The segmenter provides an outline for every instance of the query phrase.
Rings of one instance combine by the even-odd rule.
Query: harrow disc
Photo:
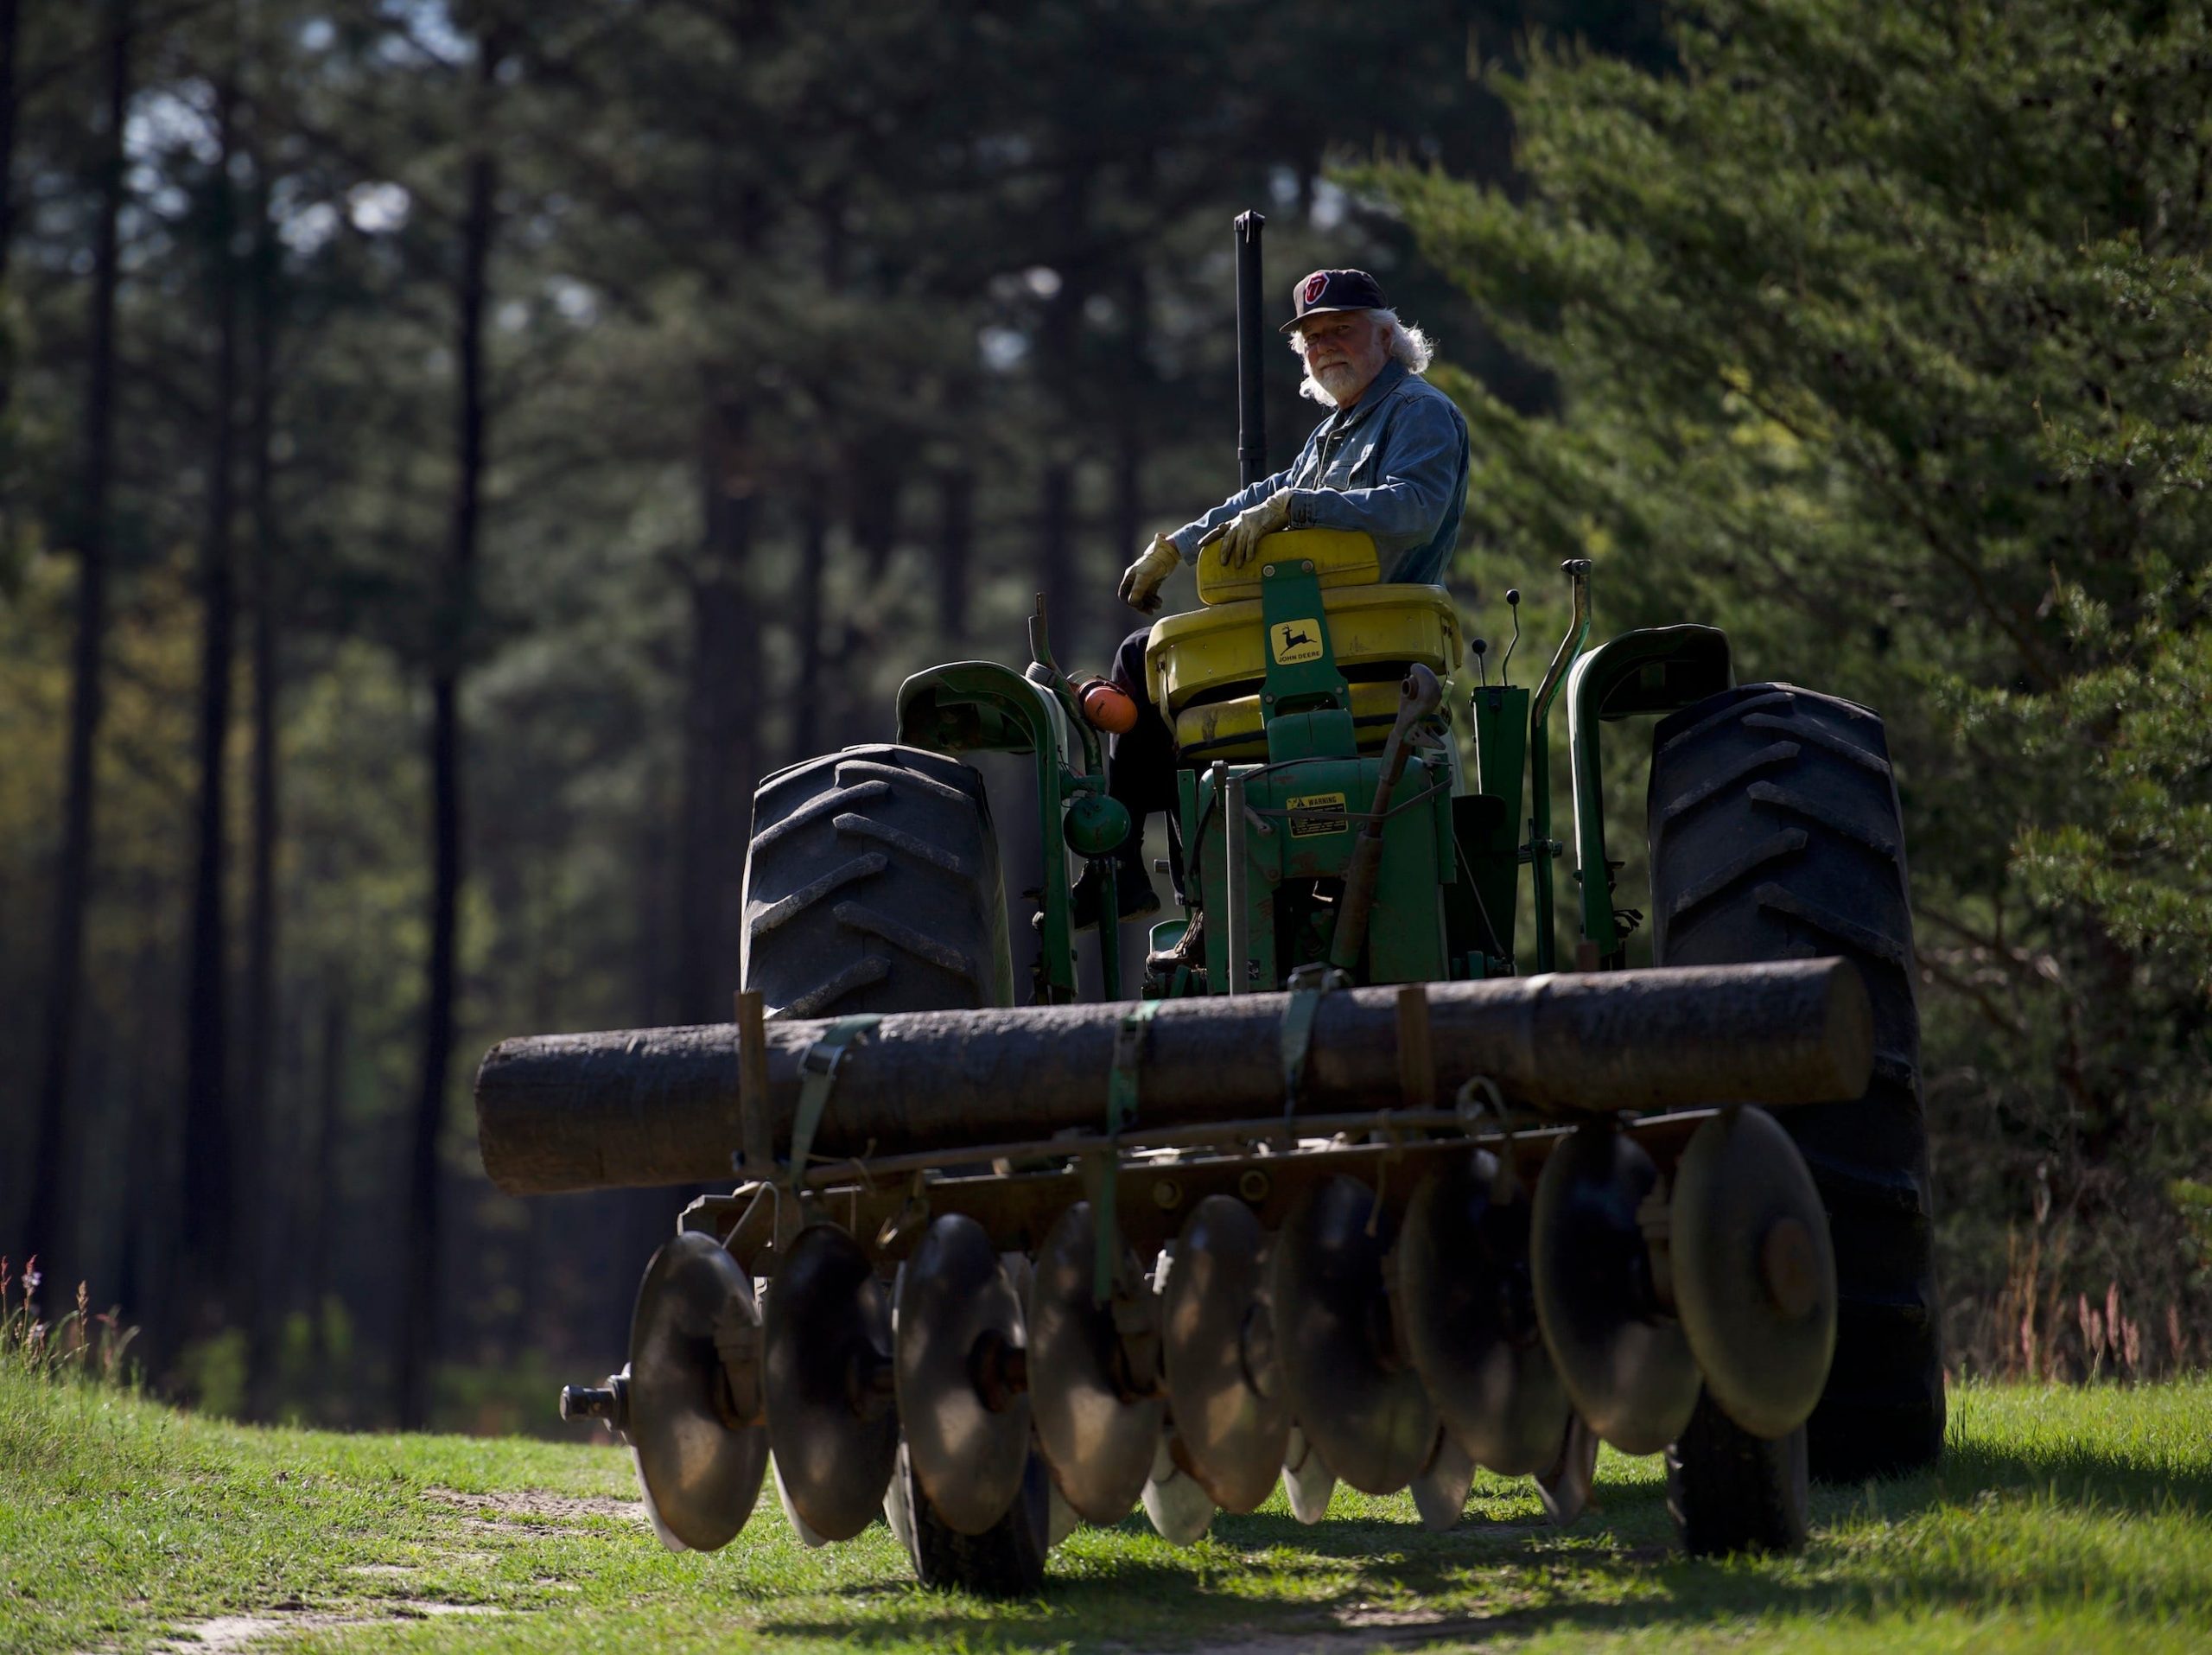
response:
[[[1288,1431],[1281,1474],[1287,1501],[1295,1520],[1311,1527],[1325,1518],[1338,1480],[1334,1474],[1302,1431],[1294,1425]]]
[[[725,1372],[721,1346],[741,1347],[760,1325],[751,1280],[726,1250],[707,1235],[683,1232],[656,1252],[645,1272],[633,1312],[630,1344],[627,1429],[648,1513],[659,1537],[671,1550],[713,1550],[727,1544],[741,1530],[757,1499],[770,1450],[756,1396],[734,1397]]]
[[[1182,1462],[1221,1509],[1241,1513],[1255,1509],[1272,1489],[1283,1459],[1289,1426],[1266,1277],[1265,1238],[1257,1220],[1242,1200],[1216,1194],[1196,1204],[1176,1244],[1163,1295],[1163,1367]]]
[[[817,1222],[803,1230],[779,1265],[766,1297],[764,1362],[769,1437],[782,1493],[808,1529],[825,1541],[849,1539],[868,1525],[881,1502],[895,1461],[899,1428],[893,1395],[890,1299],[865,1251],[843,1229]]]
[[[1542,1343],[1530,1281],[1529,1206],[1512,1181],[1499,1188],[1496,1157],[1478,1149],[1464,1164],[1422,1180],[1408,1206],[1396,1252],[1398,1304],[1409,1353],[1452,1438],[1478,1463],[1508,1476],[1532,1474],[1548,1465],[1555,1454],[1570,1411],[1566,1391]]]
[[[1540,1497],[1550,1521],[1558,1527],[1573,1524],[1589,1504],[1600,1438],[1579,1415],[1571,1416],[1551,1464],[1535,1476]]]
[[[893,1360],[896,1401],[914,1474],[943,1525],[960,1534],[982,1535],[1009,1509],[1021,1489],[1031,1428],[1020,1302],[980,1224],[961,1214],[945,1214],[931,1224],[900,1273],[894,1313]]]
[[[819,1549],[831,1544],[829,1538],[812,1527],[793,1502],[780,1463],[774,1456],[772,1449],[769,1478],[775,1486],[780,1505],[786,1520],[803,1545],[810,1549]]]
[[[1750,1106],[1718,1113],[1697,1130],[1677,1166],[1670,1215],[1670,1261],[1675,1299],[1683,1330],[1714,1404],[1757,1438],[1779,1439],[1805,1422],[1822,1393],[1835,1345],[1838,1295],[1835,1263],[1826,1213],[1804,1160],[1784,1130],[1766,1111]]]
[[[1144,1510],[1156,1531],[1173,1544],[1185,1546],[1194,1544],[1208,1531],[1217,1507],[1205,1488],[1183,1468],[1182,1459],[1175,1451],[1173,1427],[1158,1440],[1148,1477],[1141,1491]]]
[[[1160,1443],[1166,1408],[1158,1381],[1157,1304],[1131,1258],[1122,1277],[1132,1296],[1120,1307],[1121,1327],[1114,1300],[1102,1305],[1094,1300],[1095,1232],[1089,1202],[1078,1202],[1061,1216],[1035,1261],[1027,1319],[1030,1397],[1039,1447],[1061,1493],[1077,1515],[1101,1525],[1117,1522],[1138,1503]]]
[[[1272,1276],[1278,1335],[1290,1410],[1332,1473],[1358,1490],[1378,1496],[1405,1487],[1428,1459],[1438,1421],[1418,1374],[1400,1359],[1382,1264],[1392,1238],[1374,1192],[1355,1180],[1338,1175],[1306,1191],[1294,1208],[1276,1244]]]
[[[1658,1309],[1638,1208],[1660,1182],[1657,1168],[1642,1147],[1606,1123],[1580,1127],[1554,1150],[1539,1179],[1533,1219],[1533,1288],[1544,1341],[1577,1413],[1606,1442],[1629,1454],[1658,1453],[1681,1433],[1696,1405],[1701,1378],[1680,1323]]]
[[[1411,1483],[1411,1493],[1424,1526],[1433,1531],[1447,1531],[1456,1526],[1462,1516],[1476,1469],[1476,1463],[1463,1449],[1448,1429],[1440,1429],[1428,1462]]]
[[[1047,1520],[1046,1524],[1047,1550],[1058,1546],[1074,1531],[1081,1520],[1048,1476],[1046,1480]]]

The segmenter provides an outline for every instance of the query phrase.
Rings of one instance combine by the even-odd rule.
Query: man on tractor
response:
[[[1219,538],[1230,568],[1248,564],[1265,537],[1286,529],[1318,527],[1370,534],[1391,582],[1432,583],[1439,580],[1456,543],[1468,474],[1469,443],[1465,423],[1452,400],[1421,379],[1433,347],[1421,328],[1401,321],[1371,275],[1359,270],[1320,270],[1294,285],[1294,317],[1282,328],[1306,369],[1300,393],[1331,409],[1289,467],[1236,493],[1183,527],[1156,537],[1123,574],[1120,598],[1147,615],[1162,608],[1161,587],[1179,563],[1195,563],[1201,547]],[[1139,705],[1136,727],[1114,739],[1109,790],[1128,810],[1133,826],[1117,855],[1120,917],[1133,920],[1157,911],[1160,900],[1141,865],[1141,828],[1150,812],[1173,809],[1175,754],[1171,732],[1151,703],[1144,664],[1148,627],[1126,637],[1118,651],[1112,676]],[[1073,916],[1078,929],[1098,923],[1102,879],[1094,862],[1073,889]]]

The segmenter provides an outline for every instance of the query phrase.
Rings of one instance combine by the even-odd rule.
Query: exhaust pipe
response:
[[[1256,212],[1248,211],[1236,216],[1233,226],[1237,318],[1237,376],[1239,403],[1238,456],[1240,487],[1250,486],[1268,474],[1262,350],[1265,324],[1262,307],[1262,239],[1265,218]]]

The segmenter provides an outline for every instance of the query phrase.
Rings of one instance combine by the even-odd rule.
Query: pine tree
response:
[[[1948,9],[1817,0],[1719,0],[1689,7],[1672,40],[1680,68],[1658,72],[1561,48],[1491,82],[1513,113],[1525,191],[1403,169],[1371,175],[1516,350],[1557,380],[1562,411],[1530,415],[1462,380],[1478,455],[1466,528],[1483,570],[1522,573],[1556,556],[1594,556],[1611,619],[1715,618],[1732,628],[1739,678],[1784,677],[1853,696],[1885,711],[1905,801],[1930,1033],[1933,1117],[1959,1153],[1937,1156],[1957,1282],[1994,1282],[2007,1222],[2042,1224],[2029,1195],[2046,1180],[2099,1290],[2121,1264],[2153,1293],[2193,1293],[2166,1180],[2201,1162],[2212,979],[2211,729],[2212,405],[2205,398],[2212,32],[2198,10],[2057,0]],[[1950,1343],[2002,1353],[1982,1296]]]

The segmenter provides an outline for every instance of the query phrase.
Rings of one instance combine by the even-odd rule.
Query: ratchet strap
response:
[[[1111,1295],[1121,1264],[1122,1245],[1117,1219],[1119,1137],[1136,1119],[1140,1094],[1140,1066],[1145,1052],[1151,1021],[1164,1001],[1144,1000],[1135,1003],[1122,1016],[1116,1030],[1108,1087],[1107,1111],[1108,1145],[1103,1150],[1084,1157],[1082,1171],[1093,1212],[1095,1247],[1093,1284],[1094,1302],[1103,1304]]]
[[[1122,1016],[1116,1029],[1108,1092],[1108,1132],[1116,1138],[1135,1121],[1140,1095],[1139,1073],[1151,1021],[1164,1001],[1145,1000],[1135,1003]]]
[[[803,1054],[799,1063],[800,1089],[793,1126],[785,1180],[795,1196],[802,1187],[817,1130],[826,1112],[839,1066],[848,1052],[878,1025],[882,1018],[877,1014],[854,1014],[836,1020]]]
[[[1279,1048],[1285,1096],[1285,1123],[1294,1116],[1304,1092],[1314,1022],[1324,997],[1332,990],[1351,985],[1345,971],[1317,963],[1297,968],[1289,979],[1290,990],[1279,1029]]]

